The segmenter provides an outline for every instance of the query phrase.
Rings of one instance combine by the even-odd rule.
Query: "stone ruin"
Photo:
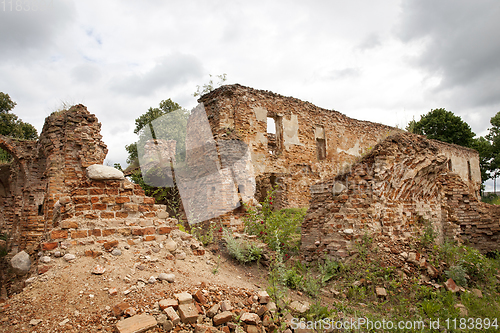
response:
[[[420,235],[426,227],[432,227],[439,243],[446,239],[468,244],[485,253],[500,249],[500,207],[480,202],[476,183],[470,181],[475,175],[469,161],[477,159],[477,152],[473,150],[407,133],[398,133],[388,138],[379,144],[348,171],[319,184],[312,186],[311,204],[302,226],[302,253],[307,261],[329,258],[344,258],[355,252],[355,240],[366,234],[375,237],[380,241],[403,240]]]
[[[0,147],[9,152],[14,158],[10,164],[2,166],[0,177],[0,231],[10,237],[10,247],[15,249],[36,248],[41,241],[43,250],[51,250],[65,243],[76,244],[95,242],[105,242],[106,237],[113,235],[141,237],[145,240],[153,240],[155,235],[168,233],[177,221],[168,217],[164,205],[156,205],[154,199],[146,196],[142,188],[121,177],[123,179],[92,179],[87,176],[87,169],[94,164],[102,165],[107,152],[106,146],[101,140],[100,130],[101,126],[96,117],[88,112],[84,105],[76,105],[65,111],[54,113],[47,118],[38,141],[21,141],[0,136]]]
[[[200,98],[212,133],[211,144],[186,141],[186,145],[199,148],[186,150],[188,167],[199,173],[189,174],[196,179],[204,178],[203,191],[193,187],[185,194],[207,211],[221,210],[217,220],[232,227],[241,227],[241,208],[224,215],[224,207],[208,200],[207,188],[231,207],[238,202],[262,201],[268,190],[277,185],[276,208],[293,207],[310,207],[301,231],[303,252],[308,261],[327,256],[342,257],[348,255],[354,240],[365,232],[387,237],[408,237],[415,234],[418,224],[431,223],[440,236],[467,241],[484,251],[496,249],[498,216],[496,208],[479,202],[480,175],[478,153],[472,150],[427,139],[384,125],[352,119],[336,111],[323,109],[297,99],[237,85],[219,87]],[[87,177],[86,169],[93,164],[102,164],[108,149],[101,140],[99,122],[82,104],[49,116],[38,141],[21,141],[0,137],[0,147],[10,152],[14,158],[13,163],[0,167],[0,231],[10,234],[12,246],[21,249],[42,243],[42,248],[49,249],[68,243],[105,242],[107,236],[134,237],[147,241],[170,232],[178,221],[168,217],[164,206],[155,204],[154,199],[146,196],[141,188],[125,179],[94,180]],[[188,138],[201,120],[201,111],[194,111],[188,121]],[[204,174],[206,170],[198,165],[207,161],[207,153],[217,166],[217,173]],[[212,185],[215,178],[224,180],[222,188]],[[275,131],[268,131],[268,125],[273,123]],[[164,143],[175,151],[173,142]]]

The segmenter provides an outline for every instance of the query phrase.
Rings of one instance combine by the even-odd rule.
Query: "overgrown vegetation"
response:
[[[239,238],[235,238],[231,232],[227,229],[223,229],[223,238],[226,243],[227,249],[230,256],[237,260],[239,263],[244,264],[255,261],[258,261],[261,257],[262,253],[262,249],[258,247],[254,244],[246,240]]]
[[[246,206],[248,213],[245,218],[245,231],[250,234],[256,235],[273,250],[279,250],[287,255],[293,253],[297,253],[300,246],[300,228],[306,213],[306,208],[290,208],[278,210],[273,210],[273,201],[275,201],[277,186],[268,192],[265,199],[261,204],[261,208],[257,208]]]

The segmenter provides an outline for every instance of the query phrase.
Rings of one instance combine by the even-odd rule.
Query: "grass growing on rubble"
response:
[[[280,249],[281,252],[289,254],[298,253],[300,245],[300,228],[306,213],[306,208],[289,208],[278,210],[273,210],[273,202],[276,198],[276,186],[272,190],[268,191],[265,200],[261,203],[261,207],[257,208],[246,206],[247,214],[245,217],[245,231],[250,234],[256,235],[274,251]]]

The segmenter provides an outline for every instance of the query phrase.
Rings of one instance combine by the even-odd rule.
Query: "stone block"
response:
[[[195,305],[192,303],[188,303],[190,304],[180,304],[178,307],[178,311],[182,322],[186,324],[187,323],[196,323],[198,316],[198,312]]]
[[[246,323],[247,324],[253,325],[257,325],[260,320],[259,316],[255,313],[252,313],[246,312],[241,315],[240,320]]]
[[[168,307],[163,310],[169,319],[173,322],[174,326],[178,324],[180,322],[180,318],[177,314],[173,307]]]
[[[119,228],[115,230],[117,231],[116,232],[124,236],[128,236],[131,235],[131,228]]]
[[[177,309],[178,305],[178,301],[174,299],[164,299],[160,301],[159,304],[160,309],[163,310],[166,308],[171,307],[175,309]]]
[[[76,221],[72,220],[65,220],[61,222],[61,228],[64,229],[77,229],[78,227],[78,223]]]
[[[179,305],[184,304],[188,304],[193,302],[193,300],[192,295],[186,292],[184,292],[180,293],[174,294],[174,296],[178,301]]]
[[[233,313],[229,311],[225,311],[214,316],[213,318],[213,322],[215,326],[217,326],[228,322],[232,320],[233,318]]]
[[[116,328],[119,333],[141,333],[146,331],[157,326],[156,318],[150,315],[142,314],[140,315],[136,315],[119,322],[116,324]]]

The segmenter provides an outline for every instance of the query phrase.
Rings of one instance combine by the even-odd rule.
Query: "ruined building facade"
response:
[[[342,257],[349,253],[355,239],[364,233],[371,233],[387,237],[408,237],[415,234],[415,225],[429,223],[439,232],[441,238],[448,237],[470,242],[486,251],[496,246],[500,213],[479,201],[480,174],[478,154],[474,150],[442,143],[406,133],[388,126],[350,118],[336,111],[323,109],[297,99],[237,85],[222,86],[199,99],[205,110],[195,108],[187,122],[185,179],[179,187],[191,200],[192,206],[203,212],[222,213],[239,201],[263,200],[268,190],[277,185],[276,207],[310,207],[302,228],[302,252],[311,260],[327,256]],[[0,166],[0,232],[10,235],[12,246],[23,248],[41,241],[45,249],[57,247],[63,242],[93,242],[112,235],[133,236],[147,241],[169,232],[176,222],[168,217],[164,207],[146,196],[141,188],[125,179],[95,180],[87,177],[86,168],[94,164],[102,164],[107,152],[106,145],[101,141],[100,126],[96,118],[81,104],[66,111],[55,113],[48,117],[38,141],[19,141],[0,136],[0,148],[7,150],[15,158],[11,164]],[[207,129],[199,130],[206,113]],[[195,135],[203,130],[209,133],[207,137]],[[173,151],[174,142],[165,142]],[[269,123],[274,128],[268,132]]]
[[[344,172],[377,144],[393,134],[401,131],[395,128],[371,122],[353,119],[333,110],[326,110],[295,98],[282,96],[271,92],[253,89],[236,84],[221,87],[202,97],[199,101],[203,103],[215,138],[218,142],[225,140],[240,140],[248,146],[256,183],[255,199],[262,201],[267,191],[278,184],[278,199],[275,204],[279,207],[308,207],[311,198],[310,187],[316,183],[333,177]],[[453,169],[467,184],[473,193],[478,191],[481,183],[478,156],[476,152],[452,145],[441,145],[440,151],[446,156]],[[268,124],[274,124],[274,131],[268,131]]]

